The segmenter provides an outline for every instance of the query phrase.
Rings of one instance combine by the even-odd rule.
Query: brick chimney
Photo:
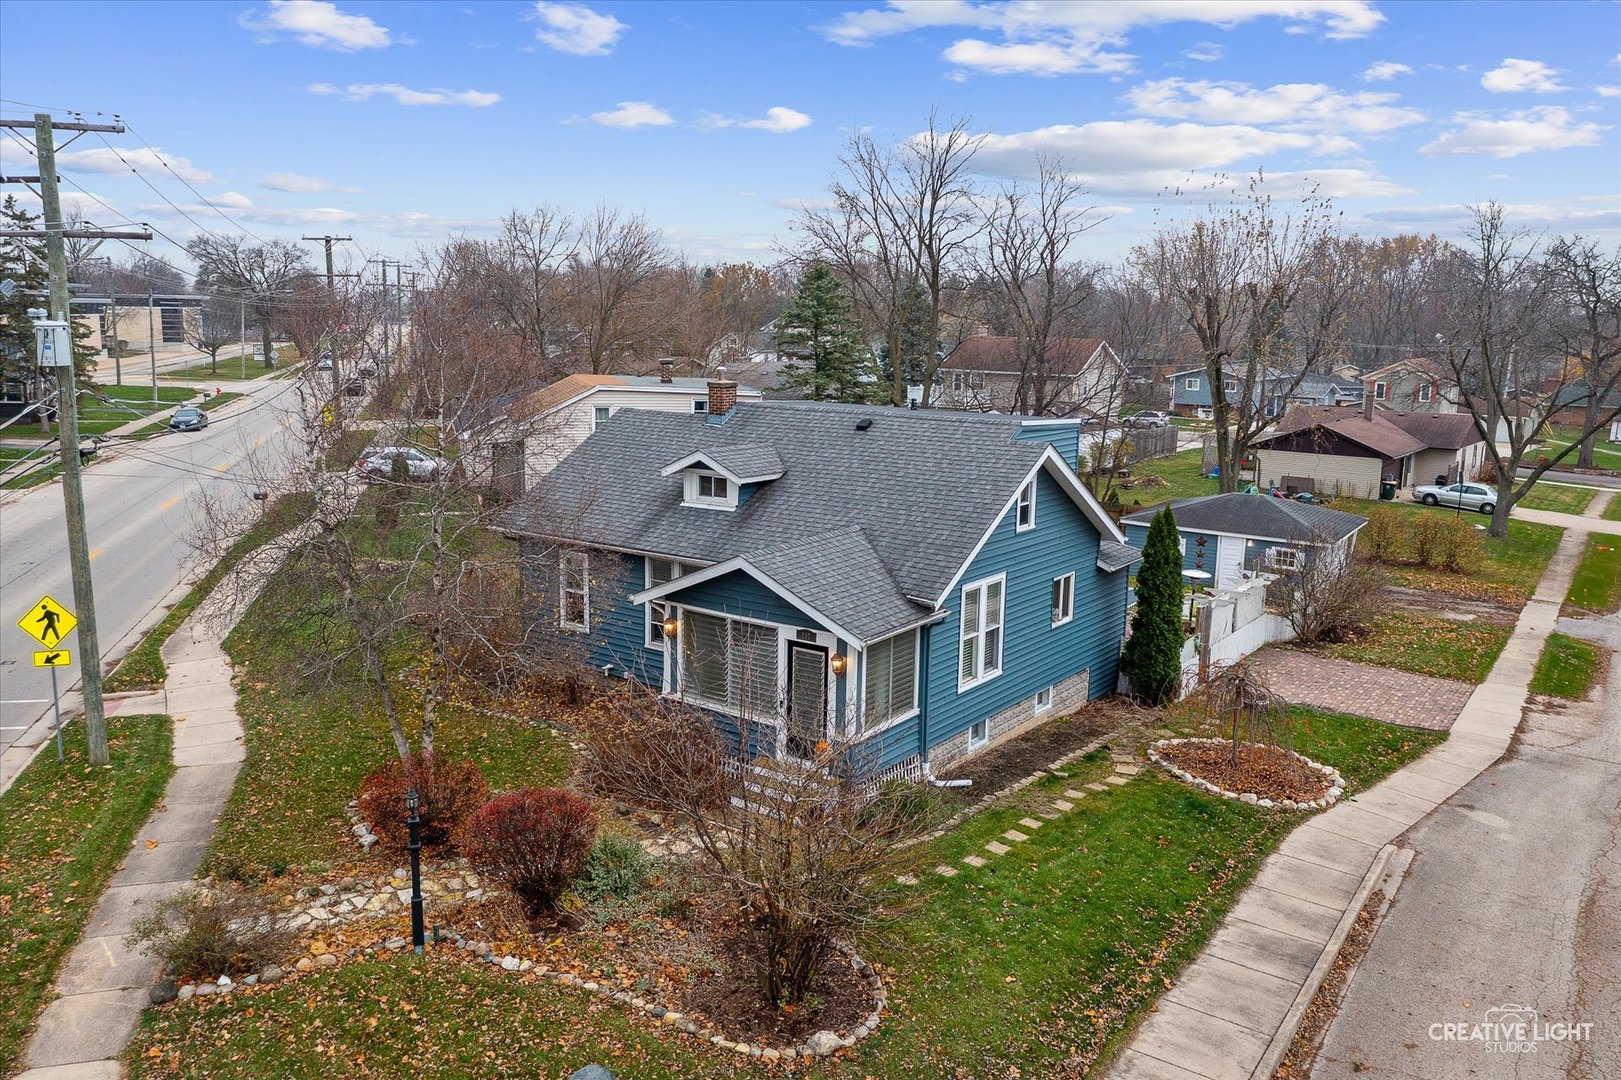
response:
[[[660,383],[667,384],[673,383],[674,362],[673,358],[664,358],[659,361],[659,369]]]
[[[708,414],[710,422],[718,423],[733,411],[737,403],[737,383],[727,378],[727,371],[725,366],[717,368],[716,377],[708,381]]]
[[[1365,391],[1363,401],[1362,412],[1363,418],[1371,421],[1374,413],[1375,399],[1374,392],[1372,386],[1368,385]]]

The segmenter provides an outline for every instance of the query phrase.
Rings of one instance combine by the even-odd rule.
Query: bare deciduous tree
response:
[[[602,204],[580,224],[577,243],[570,258],[568,303],[572,323],[583,334],[582,348],[585,365],[592,374],[610,374],[655,332],[657,309],[654,285],[672,259],[658,231],[642,215],[629,215]]]
[[[187,252],[198,265],[197,287],[205,291],[238,299],[247,304],[260,331],[266,369],[273,367],[272,336],[296,283],[313,273],[305,250],[284,239],[255,244],[244,237],[201,234],[188,244]]]
[[[1595,443],[1604,424],[1602,407],[1605,398],[1621,378],[1621,247],[1607,252],[1595,241],[1578,237],[1556,239],[1546,250],[1544,265],[1557,306],[1552,328],[1566,363],[1576,369],[1584,396],[1579,402],[1583,411],[1583,437],[1579,440],[1578,467],[1593,468]]]

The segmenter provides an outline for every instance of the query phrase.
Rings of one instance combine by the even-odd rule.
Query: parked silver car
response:
[[[1128,428],[1161,428],[1166,427],[1169,421],[1167,414],[1161,411],[1144,411],[1125,417],[1122,421],[1122,426]]]
[[[1482,484],[1465,482],[1446,485],[1429,485],[1414,487],[1412,494],[1413,500],[1429,506],[1459,507],[1487,514],[1494,512],[1497,494],[1490,488]]]
[[[449,472],[449,463],[443,458],[431,455],[415,448],[398,446],[382,446],[369,448],[356,462],[355,468],[362,476],[373,479],[388,479],[392,476],[393,459],[397,456],[403,458],[411,480],[416,481],[436,480]]]

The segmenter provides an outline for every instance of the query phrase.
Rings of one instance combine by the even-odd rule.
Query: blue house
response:
[[[1364,393],[1359,381],[1308,372],[1301,374],[1274,372],[1252,385],[1250,395],[1252,406],[1270,419],[1283,416],[1291,405],[1335,406],[1359,403]],[[1170,410],[1177,415],[1208,418],[1213,409],[1213,395],[1207,370],[1202,366],[1178,371],[1172,375]],[[1223,392],[1229,403],[1236,403],[1243,375],[1231,369],[1223,374]]]
[[[1125,621],[1128,569],[1139,557],[1074,473],[1078,423],[1004,416],[803,402],[741,403],[707,416],[624,410],[606,422],[500,518],[497,527],[518,540],[528,611],[537,638],[573,640],[600,674],[632,679],[712,713],[740,754],[806,758],[822,743],[849,747],[867,771],[918,777],[1113,690]]]
[[[1262,494],[1228,493],[1171,500],[1126,515],[1120,520],[1129,544],[1140,550],[1145,544],[1149,525],[1157,512],[1169,504],[1178,526],[1185,570],[1211,574],[1210,585],[1216,588],[1230,588],[1256,573],[1284,574],[1304,569],[1315,558],[1345,560],[1354,548],[1356,535],[1368,520],[1356,514]]]

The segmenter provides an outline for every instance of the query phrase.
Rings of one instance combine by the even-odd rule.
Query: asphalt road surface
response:
[[[102,450],[99,461],[84,472],[87,530],[103,658],[116,655],[134,644],[134,629],[198,566],[191,540],[200,504],[250,506],[257,477],[282,472],[297,443],[287,432],[298,410],[297,378],[231,386],[250,395],[220,408],[205,431],[168,434],[148,441],[120,443]],[[61,485],[54,482],[23,492],[6,494],[0,501],[0,752],[15,743],[35,722],[50,715],[50,671],[32,666],[38,643],[15,624],[45,594],[71,609],[75,607],[67,550]],[[57,671],[64,692],[78,685],[80,653],[77,629],[60,643],[72,653],[73,666]],[[9,782],[12,763],[0,783]]]

